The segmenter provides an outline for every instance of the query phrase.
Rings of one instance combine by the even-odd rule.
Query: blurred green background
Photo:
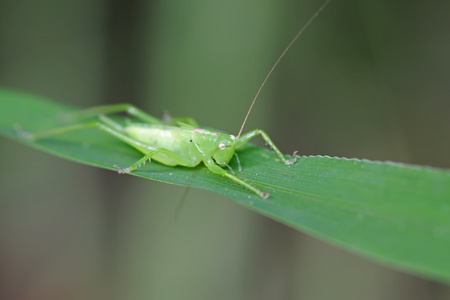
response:
[[[0,299],[450,299],[450,288],[446,285],[395,270],[339,249],[247,210],[222,197],[201,190],[190,190],[186,200],[177,214],[184,188],[122,175],[69,162],[2,139],[0,146]],[[27,1],[0,0],[0,85],[35,94],[79,107],[128,101],[157,116],[166,110],[175,116],[192,116],[200,123],[232,133],[237,133],[250,103],[266,74],[293,36],[323,2],[314,0],[280,1],[249,0],[245,1],[118,1],[65,0]],[[288,53],[264,89],[245,129],[263,128],[286,154],[296,150],[305,155],[326,155],[385,160],[449,168],[450,56],[450,1],[344,1],[334,0],[324,11]]]

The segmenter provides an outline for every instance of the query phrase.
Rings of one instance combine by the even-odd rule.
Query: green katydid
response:
[[[260,87],[251,105],[237,136],[207,130],[199,128],[194,120],[189,118],[181,119],[173,124],[169,124],[150,115],[130,104],[118,104],[94,107],[70,115],[67,117],[78,119],[94,116],[98,116],[98,120],[94,122],[84,123],[67,126],[35,134],[27,134],[30,139],[41,139],[66,132],[92,127],[96,127],[135,148],[143,154],[142,158],[126,168],[117,167],[119,173],[128,173],[134,171],[147,161],[153,159],[158,162],[170,166],[195,167],[202,162],[211,172],[228,178],[250,190],[265,199],[269,197],[269,193],[260,190],[236,176],[230,167],[231,173],[222,168],[226,166],[235,154],[235,150],[241,147],[254,137],[260,135],[264,140],[287,166],[296,162],[296,151],[288,160],[280,151],[264,131],[256,129],[244,134],[242,132],[249,115],[263,87],[275,68],[295,41],[331,0],[327,0],[309,20],[298,33],[286,48],[271,69]],[[142,122],[140,123],[130,123],[124,126],[110,119],[105,115],[121,112],[126,113]]]

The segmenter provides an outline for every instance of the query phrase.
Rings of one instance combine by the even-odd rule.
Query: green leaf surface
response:
[[[210,172],[202,165],[195,168],[171,167],[156,163],[148,164],[131,175],[169,183],[205,189],[227,196],[242,205],[295,228],[396,267],[446,282],[450,282],[450,171],[388,162],[375,162],[364,160],[316,156],[299,158],[296,164],[287,166],[277,160],[277,156],[268,150],[249,145],[238,151],[243,171],[237,175],[272,195],[264,200],[234,182]],[[94,128],[81,130],[33,142],[20,137],[23,132],[37,132],[58,127],[64,125],[58,119],[59,113],[75,109],[30,95],[0,89],[0,133],[9,138],[32,147],[72,160],[94,166],[115,170],[111,165],[128,166],[141,157],[140,153],[129,146]],[[237,171],[236,161],[230,165]]]

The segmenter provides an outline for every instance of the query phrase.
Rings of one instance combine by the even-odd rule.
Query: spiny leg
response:
[[[204,163],[207,168],[213,173],[227,177],[237,183],[243,186],[252,191],[262,198],[266,200],[269,196],[269,193],[265,193],[256,188],[235,176],[227,172],[215,163],[212,158],[206,158],[208,159],[204,159]]]
[[[84,123],[67,126],[60,127],[46,131],[35,133],[27,133],[27,134],[26,138],[33,141],[61,134],[72,131],[75,131],[88,128],[97,127],[99,122],[95,120],[95,122]]]
[[[118,173],[128,173],[139,168],[141,164],[145,164],[148,159],[150,163],[152,157],[159,153],[163,154],[172,161],[168,162],[163,162],[163,164],[170,165],[181,165],[191,167],[196,166],[200,162],[199,158],[197,162],[193,161],[192,157],[187,157],[166,149],[162,148],[156,148],[136,140],[123,133],[123,127],[119,124],[110,119],[104,115],[100,115],[99,117],[101,121],[108,125],[108,127],[101,123],[97,124],[100,129],[112,135],[142,152],[146,152],[144,156],[130,166],[126,168],[122,168],[116,165],[113,165],[118,168]]]
[[[193,167],[199,163],[193,165],[191,157],[185,157],[172,151],[162,148],[155,148],[148,146],[150,152],[146,153],[143,157],[128,167],[126,168],[121,168],[116,165],[113,166],[117,167],[120,174],[129,173],[132,171],[137,169],[148,160],[151,161],[152,157],[159,153],[164,155],[169,158],[174,162],[174,165],[181,165],[191,167]],[[139,142],[136,143],[140,144]]]
[[[96,127],[100,130],[107,133],[137,149],[137,150],[147,152],[144,156],[127,168],[122,168],[116,165],[113,165],[118,168],[118,173],[128,173],[136,169],[156,154],[161,153],[165,155],[175,162],[175,164],[192,167],[198,164],[200,158],[197,163],[193,162],[191,157],[184,157],[184,156],[163,148],[156,148],[133,139],[122,132],[123,128],[121,125],[103,115],[99,115],[100,121],[78,124],[62,127],[32,135],[30,135],[30,139],[36,140],[53,136],[72,131]]]
[[[125,134],[123,126],[102,114],[97,115],[101,121],[88,122],[65,126],[34,134],[26,133],[25,138],[32,140],[37,140],[73,131],[96,127],[100,130],[105,132],[134,147],[141,152],[143,148],[149,151],[145,156],[127,168],[121,168],[115,164],[114,166],[118,168],[118,173],[128,173],[138,168],[143,163],[159,152],[162,149],[154,148],[135,140]]]
[[[291,159],[286,159],[285,157],[265,132],[259,129],[255,129],[245,134],[241,135],[239,139],[236,143],[236,148],[238,148],[242,146],[248,142],[251,139],[258,135],[262,135],[261,136],[264,140],[274,151],[279,157],[285,165],[290,165],[295,163],[297,159],[296,156],[297,151],[294,152]]]
[[[121,104],[114,104],[110,105],[98,106],[74,112],[64,114],[62,117],[64,121],[74,121],[97,116],[103,114],[126,113],[138,119],[151,124],[164,125],[165,123],[157,118],[154,117],[140,109],[132,105],[127,103]]]
[[[111,131],[122,132],[123,128],[120,124],[117,123],[103,115],[99,116],[100,121],[96,121],[92,122],[82,123],[55,128],[47,131],[38,132],[33,134],[31,133],[27,133],[27,138],[31,140],[37,140],[53,136],[62,134],[67,132],[80,130],[88,128],[97,127],[101,130],[106,132],[111,133]]]
[[[87,123],[85,127],[91,127],[96,126],[101,130],[115,137],[142,152],[145,151],[145,155],[133,164],[126,168],[122,168],[116,165],[113,165],[118,168],[118,173],[128,173],[139,168],[141,164],[145,164],[146,161],[151,159],[154,156],[159,153],[163,154],[167,157],[171,159],[177,165],[191,166],[192,167],[199,163],[193,163],[191,157],[184,157],[184,156],[163,148],[157,148],[153,147],[141,142],[134,139],[121,132],[122,127],[121,126],[105,116],[100,115],[100,119],[107,124],[100,122]],[[170,163],[164,163],[168,165]]]
[[[143,164],[145,165],[145,163],[147,160],[151,161],[151,157],[152,157],[162,150],[159,148],[154,150],[153,150],[148,153],[145,155],[140,159],[128,167],[126,168],[122,168],[115,164],[113,166],[118,168],[118,173],[120,174],[124,174],[129,173],[137,169]]]
[[[31,140],[36,140],[45,138],[61,134],[72,131],[96,127],[100,130],[105,132],[134,147],[139,150],[145,149],[149,151],[146,155],[137,162],[128,168],[123,169],[119,168],[119,173],[127,173],[137,168],[140,164],[148,159],[160,151],[160,149],[154,148],[133,139],[129,137],[121,132],[122,128],[121,125],[106,117],[107,116],[100,115],[99,117],[101,121],[97,121],[66,126],[57,128],[47,131],[34,134],[28,134],[28,138]]]

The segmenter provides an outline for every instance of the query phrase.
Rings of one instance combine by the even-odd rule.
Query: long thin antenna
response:
[[[301,29],[297,34],[292,40],[282,53],[271,69],[266,77],[263,82],[255,96],[249,109],[242,125],[238,134],[237,138],[238,140],[243,130],[252,109],[261,91],[274,70],[285,55],[290,48],[294,43],[302,34],[312,22],[321,12],[331,0],[326,0],[322,5],[316,12]]]

